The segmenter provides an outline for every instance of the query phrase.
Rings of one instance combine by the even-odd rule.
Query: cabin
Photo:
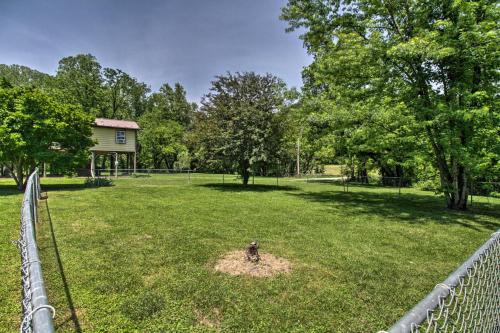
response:
[[[136,122],[132,121],[100,118],[96,118],[92,130],[92,139],[97,143],[90,149],[91,153],[91,176],[95,178],[95,160],[98,155],[114,155],[115,167],[115,176],[117,173],[118,164],[117,162],[119,154],[127,154],[127,161],[133,161],[133,169],[136,173],[137,157],[137,133],[140,128]]]

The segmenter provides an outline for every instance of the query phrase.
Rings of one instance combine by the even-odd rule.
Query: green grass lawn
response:
[[[83,179],[48,178],[41,183],[48,192],[48,209],[42,200],[38,241],[50,300],[57,310],[55,322],[59,332],[358,332],[373,332],[387,328],[455,269],[500,227],[500,200],[475,200],[475,205],[468,213],[447,211],[442,199],[429,193],[405,188],[400,198],[395,189],[366,186],[349,186],[350,193],[344,193],[341,186],[280,179],[280,188],[275,187],[276,179],[255,178],[255,185],[242,188],[233,176],[220,176],[194,174],[188,183],[186,175],[119,178],[113,187],[83,188]],[[0,281],[0,330],[16,331],[19,323],[20,297],[19,254],[9,240],[17,238],[21,197],[8,180],[0,180]],[[293,273],[269,278],[230,276],[214,271],[213,264],[227,252],[243,248],[254,238],[261,242],[261,250],[291,260]]]

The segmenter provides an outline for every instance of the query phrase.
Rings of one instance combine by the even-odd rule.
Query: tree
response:
[[[90,137],[93,118],[88,116],[77,106],[58,103],[43,92],[34,88],[16,87],[11,88],[3,86],[0,90],[0,162],[6,165],[10,165],[10,172],[20,190],[25,186],[25,176],[33,171],[35,167],[43,163],[54,163],[65,166],[69,169],[77,166],[88,159],[88,149],[93,143]]]
[[[290,0],[282,12],[282,19],[289,21],[289,30],[304,28],[305,32],[301,36],[307,49],[316,59],[305,71],[305,89],[333,110],[358,110],[365,105],[384,108],[387,103],[401,112],[392,113],[392,117],[408,116],[414,119],[415,135],[426,143],[435,167],[439,170],[441,186],[449,208],[463,210],[467,208],[468,182],[477,175],[476,165],[488,165],[494,168],[500,162],[500,118],[497,98],[498,94],[499,62],[498,23],[499,9],[495,1],[439,1],[361,0],[357,1],[325,0]]]
[[[333,146],[332,148],[331,132],[333,128],[330,121],[311,104],[311,99],[298,93],[294,88],[287,92],[286,107],[281,111],[280,120],[281,125],[284,129],[284,135],[281,145],[281,151],[280,164],[282,168],[282,172],[299,176],[302,174],[310,172],[321,164],[330,164],[334,163]]]
[[[88,113],[100,117],[123,119],[138,119],[148,109],[148,96],[150,89],[146,84],[139,81],[119,69],[105,68],[101,72],[101,66],[93,55],[87,54],[80,54],[75,56],[66,57],[60,60],[56,77],[19,65],[6,65],[0,64],[0,78],[5,78],[15,86],[32,86],[41,89],[60,102],[79,105]]]
[[[59,98],[62,102],[80,105],[84,111],[95,116],[99,114],[100,110],[103,106],[103,88],[102,90],[103,79],[101,75],[101,66],[97,61],[95,57],[90,54],[78,54],[80,55],[66,57],[60,60],[56,78],[58,86],[63,95]]]
[[[151,115],[141,118],[141,131],[139,135],[139,140],[141,144],[141,162],[148,164],[152,164],[155,169],[161,169],[163,162],[167,169],[174,169],[174,164],[181,156],[185,161],[187,149],[183,143],[184,129],[182,125],[172,120],[166,120],[160,121]]]
[[[0,64],[0,78],[4,78],[9,81],[12,85],[17,86],[33,86],[42,89],[52,87],[54,84],[54,78],[48,74],[43,73],[25,66],[17,65],[16,64],[10,65]]]
[[[199,134],[203,148],[212,160],[223,160],[222,164],[235,163],[242,178],[243,184],[247,186],[251,168],[261,163],[269,161],[278,156],[282,131],[277,114],[283,106],[285,86],[281,80],[271,74],[259,75],[253,72],[219,75],[212,83],[211,91],[203,99],[201,110],[202,115],[196,119],[206,124],[198,125],[198,129],[210,129]]]
[[[134,78],[119,69],[106,68],[103,70],[104,76],[104,94],[103,99],[105,104],[101,111],[100,116],[103,117],[115,119],[136,119],[145,112],[147,98],[147,94],[150,90],[144,83],[140,83]]]
[[[160,115],[162,119],[167,119],[175,121],[187,128],[191,126],[193,116],[197,107],[195,103],[189,103],[186,98],[186,92],[180,83],[176,83],[173,89],[169,84],[162,85],[159,92],[153,93],[150,97],[150,109],[152,112],[156,112]]]
[[[140,146],[140,161],[145,165],[151,165],[155,168],[161,168],[163,164],[168,168],[180,167],[181,168],[189,168],[190,160],[189,152],[185,142],[186,130],[191,126],[193,114],[196,109],[196,104],[187,102],[186,93],[183,87],[177,82],[174,89],[167,84],[162,85],[159,92],[154,93],[149,96],[145,113],[140,118],[140,122],[142,130],[139,138]]]

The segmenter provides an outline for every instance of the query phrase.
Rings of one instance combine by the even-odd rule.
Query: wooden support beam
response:
[[[91,153],[91,177],[94,178],[95,178],[95,153],[93,150]]]
[[[115,166],[114,164],[115,170],[115,178],[119,177],[118,176],[118,166],[119,162],[118,158],[118,154],[119,153],[115,152],[115,160],[114,162]]]
[[[132,153],[134,154],[133,157],[133,162],[134,174],[136,173],[137,167],[137,161],[136,157],[137,153],[136,152]]]

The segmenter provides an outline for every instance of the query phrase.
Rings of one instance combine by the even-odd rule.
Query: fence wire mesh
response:
[[[21,215],[20,235],[19,239],[16,243],[20,252],[21,258],[22,314],[22,321],[20,327],[20,332],[35,332],[33,333],[45,332],[50,333],[54,332],[52,317],[55,312],[53,307],[49,305],[44,284],[41,266],[36,239],[37,207],[41,192],[38,172],[38,168],[28,178],[22,204]]]
[[[438,284],[433,291],[390,329],[388,333],[398,333],[409,332],[413,333],[446,332],[500,333],[500,232],[496,232],[480,249],[442,283]]]

